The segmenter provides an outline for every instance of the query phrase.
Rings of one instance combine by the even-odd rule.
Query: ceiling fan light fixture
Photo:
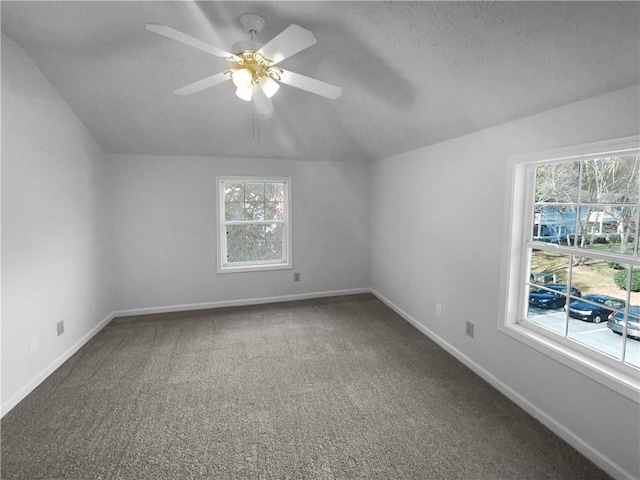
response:
[[[239,87],[237,88],[235,94],[241,99],[248,102],[252,100],[253,92],[253,88],[251,84],[247,85],[249,86],[245,86]]]
[[[263,91],[268,98],[272,98],[281,86],[277,82],[270,78],[265,76],[260,79],[260,85]]]
[[[232,80],[234,84],[238,89],[245,88],[250,88],[252,84],[253,80],[253,76],[252,72],[248,69],[244,68],[241,68],[234,71],[231,75]]]
[[[342,92],[340,88],[312,78],[281,69],[276,65],[283,60],[315,44],[317,40],[311,32],[295,24],[291,25],[270,40],[266,45],[256,42],[255,38],[265,26],[264,18],[254,13],[248,13],[241,16],[242,28],[251,35],[251,39],[237,42],[231,48],[230,52],[224,50],[167,26],[158,24],[147,24],[147,30],[208,53],[226,60],[230,63],[229,69],[174,90],[174,94],[183,96],[190,95],[229,80],[236,86],[236,96],[245,101],[253,101],[256,108],[258,114],[268,114],[273,112],[272,98],[280,88],[280,83],[284,83],[296,88],[332,99],[338,98]]]

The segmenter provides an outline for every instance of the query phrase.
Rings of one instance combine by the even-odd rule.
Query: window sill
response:
[[[629,374],[613,368],[559,342],[555,341],[551,338],[540,334],[520,324],[501,325],[497,328],[503,333],[528,346],[600,384],[622,395],[640,405],[640,374]]]
[[[294,267],[289,263],[270,263],[268,264],[252,264],[242,265],[224,266],[218,267],[217,272],[218,274],[235,273],[246,272],[269,271],[291,269]]]

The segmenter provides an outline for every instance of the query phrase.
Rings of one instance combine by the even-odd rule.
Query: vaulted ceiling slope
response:
[[[184,2],[129,1],[21,2],[1,1],[2,32],[20,44],[107,153],[348,160],[380,158],[425,146],[589,97],[640,83],[640,4],[636,2]],[[252,105],[237,98],[230,81],[187,97],[174,96],[172,90],[226,69],[227,61],[145,30],[147,22],[167,25],[224,49],[248,37],[238,22],[243,12],[257,12],[265,18],[266,26],[257,39],[264,44],[293,22],[313,32],[318,43],[282,62],[282,67],[342,87],[343,95],[334,101],[283,85],[273,99],[275,112],[267,116],[254,116]]]

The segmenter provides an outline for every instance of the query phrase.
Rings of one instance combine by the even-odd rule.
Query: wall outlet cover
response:
[[[467,321],[466,324],[466,333],[469,337],[473,338],[474,336],[474,324],[471,322]]]
[[[64,332],[64,320],[60,320],[62,321],[57,322],[57,335],[59,336],[63,334]]]

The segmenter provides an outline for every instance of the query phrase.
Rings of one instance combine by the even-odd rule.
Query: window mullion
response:
[[[526,292],[529,292],[529,284],[525,279],[530,278],[530,261],[532,253],[531,249],[527,244],[530,240],[533,231],[534,223],[535,200],[534,196],[536,180],[536,167],[529,165],[526,172],[525,193],[525,202],[523,202],[522,211],[523,218],[521,234],[524,241],[525,247],[521,256],[520,265],[520,272],[526,272],[526,277],[523,277],[520,290],[521,294],[521,300],[519,304],[517,323],[521,323],[523,319],[527,319],[527,313],[528,305]]]
[[[275,220],[235,220],[225,221],[225,225],[229,226],[240,225],[258,225],[281,224],[285,224],[285,220],[279,220],[273,219]]]
[[[631,255],[620,256],[619,254],[606,252],[602,252],[595,250],[580,249],[580,247],[570,247],[550,243],[533,241],[525,242],[526,246],[533,249],[566,254],[569,255],[574,254],[578,254],[596,259],[613,262],[623,263],[633,265],[640,266],[640,259],[632,257]]]
[[[620,362],[624,365],[626,354],[627,332],[629,318],[629,312],[631,304],[631,289],[633,274],[633,268],[631,265],[628,270],[626,286],[626,303],[624,311],[624,321],[621,338],[621,349]]]
[[[573,247],[578,247],[579,243],[578,239],[580,235],[580,226],[581,224],[580,219],[582,203],[582,189],[583,183],[584,165],[584,161],[579,161],[579,171],[578,188],[575,208],[576,208],[575,216],[574,229]],[[585,212],[586,215],[589,212]],[[588,224],[588,218],[587,221]]]
[[[567,308],[564,311],[564,320],[563,337],[568,339],[569,317],[569,305],[571,301],[570,294],[571,293],[574,256],[569,254],[569,262],[567,275],[566,288],[566,302],[565,304]]]
[[[633,255],[637,258],[639,253],[638,248],[640,243],[637,238],[640,233],[640,181],[639,183],[638,201],[636,204],[636,214],[635,219],[636,229],[635,233],[634,244]]]

